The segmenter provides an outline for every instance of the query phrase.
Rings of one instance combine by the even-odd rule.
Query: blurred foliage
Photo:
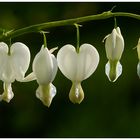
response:
[[[140,81],[136,72],[136,68],[138,61],[136,49],[132,50],[137,44],[138,39],[140,35],[140,21],[131,18],[123,17],[117,17],[117,21],[125,40],[125,49],[121,61],[123,68],[123,73],[119,79],[114,83],[109,82],[106,76],[104,67],[107,62],[104,46],[102,39],[113,30],[114,22],[113,18],[102,20],[86,22],[82,24],[83,26],[80,30],[80,43],[89,43],[95,46],[99,52],[100,56],[100,62],[97,69],[93,75],[82,83],[83,89],[85,93],[85,99],[80,105],[71,103],[68,98],[69,91],[71,87],[71,82],[63,76],[61,72],[59,71],[53,83],[57,88],[57,94],[49,108],[45,107],[35,96],[35,92],[38,86],[36,82],[22,83],[16,82],[12,85],[15,96],[8,105],[5,101],[0,102],[0,137],[67,137],[126,137],[140,137]],[[133,2],[122,3],[124,2],[90,2],[92,3],[84,2],[83,3],[77,2],[48,2],[42,3],[36,2],[32,3],[20,2],[5,3],[0,2],[0,28],[2,29],[9,30],[16,29],[39,23],[83,16],[101,13],[110,10],[114,5],[118,6],[113,11],[130,12],[140,14],[139,11],[140,7],[140,3]],[[58,47],[60,48],[66,44],[76,45],[76,35],[74,26],[67,26],[65,27],[58,27],[49,29],[50,34],[47,34],[48,48]],[[12,42],[20,41],[26,44],[30,48],[32,56],[32,60],[37,52],[39,51],[43,41],[43,37],[38,33],[32,33],[20,36],[12,39]],[[0,84],[0,93],[4,92],[3,91],[2,81]],[[31,73],[32,67],[31,64],[27,73]],[[56,50],[55,55],[58,54]]]

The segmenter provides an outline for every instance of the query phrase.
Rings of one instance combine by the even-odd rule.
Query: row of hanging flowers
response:
[[[77,45],[76,49],[73,45],[68,44],[62,47],[58,52],[56,58],[52,53],[58,48],[54,48],[48,51],[45,34],[43,31],[44,40],[44,44],[42,46],[40,51],[36,55],[33,61],[32,68],[32,73],[25,77],[25,74],[28,69],[30,62],[30,51],[28,47],[24,44],[20,42],[16,42],[9,47],[6,43],[0,41],[0,78],[3,82],[3,86],[4,90],[3,94],[0,95],[0,100],[5,100],[3,101],[9,102],[14,97],[14,93],[13,93],[11,84],[16,80],[20,82],[28,82],[34,80],[36,80],[39,86],[36,91],[36,97],[40,99],[44,105],[50,107],[52,100],[56,94],[56,87],[52,83],[57,73],[58,67],[62,73],[67,78],[72,81],[72,86],[69,93],[69,98],[72,103],[81,103],[84,98],[84,92],[81,85],[82,81],[90,77],[96,70],[99,63],[99,54],[96,48],[90,44],[83,44],[79,47],[79,25],[75,24],[77,31]],[[112,33],[108,35],[104,38],[105,44],[106,55],[109,60],[105,66],[105,72],[108,78],[111,82],[115,82],[122,73],[122,66],[120,62],[121,57],[124,50],[124,40],[119,27],[117,27],[112,30]],[[137,73],[140,78],[140,40],[138,41],[137,50],[138,54],[139,62],[137,66]]]

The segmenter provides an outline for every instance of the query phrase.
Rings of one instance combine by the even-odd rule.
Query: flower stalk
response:
[[[108,18],[121,16],[122,17],[128,17],[133,18],[135,19],[140,20],[140,15],[131,13],[121,12],[114,12],[114,13],[110,11],[106,11],[108,12],[104,12],[100,14],[93,15],[81,17],[70,19],[57,21],[49,22],[33,25],[23,28],[15,30],[8,31],[3,33],[0,37],[0,40],[6,40],[10,38],[14,38],[21,35],[34,32],[37,32],[41,30],[50,28],[54,27],[63,26],[72,25],[76,23],[80,23],[89,21],[98,20],[108,19]]]
[[[44,47],[44,48],[47,47],[47,40],[45,34],[46,33],[48,32],[43,31],[39,32],[43,34]]]
[[[80,41],[79,26],[80,27],[83,25],[75,24],[74,24],[76,28],[76,35],[77,39],[76,37],[77,42],[76,46],[77,45],[76,49],[77,53],[79,53]]]

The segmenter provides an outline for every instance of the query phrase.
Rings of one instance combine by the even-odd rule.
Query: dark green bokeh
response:
[[[36,82],[23,83],[15,82],[13,85],[13,89],[15,96],[8,105],[5,101],[0,102],[0,137],[140,137],[140,82],[136,72],[136,68],[138,61],[136,49],[132,50],[137,44],[138,39],[140,35],[140,21],[131,18],[123,17],[117,17],[117,21],[125,40],[125,49],[121,61],[123,68],[123,73],[115,83],[109,82],[106,76],[104,67],[107,62],[104,45],[101,40],[112,31],[114,24],[113,18],[103,20],[86,22],[82,24],[83,26],[80,30],[80,43],[89,43],[95,46],[99,52],[100,56],[100,62],[97,69],[93,75],[82,83],[82,86],[85,93],[85,99],[80,105],[71,103],[68,98],[68,94],[71,87],[71,82],[63,76],[61,72],[59,71],[53,83],[57,88],[57,94],[49,108],[45,107],[35,96],[35,91],[38,86]],[[65,19],[101,13],[110,10],[114,5],[118,6],[113,10],[115,11],[130,12],[139,14],[140,8],[140,3],[119,3],[115,2],[97,3],[72,3],[68,2],[52,3],[18,3],[0,3],[0,28],[8,29],[8,30],[20,28],[34,24],[50,21]],[[63,45],[68,44],[76,45],[76,35],[74,26],[68,26],[66,27],[58,27],[49,29],[50,34],[47,34],[48,48],[59,47],[60,49]],[[36,53],[38,53],[43,42],[43,37],[38,33],[23,35],[13,39],[12,42],[20,41],[26,44],[30,49],[33,59]],[[1,83],[0,93],[3,93],[2,81]],[[31,64],[30,67],[27,73],[31,73]],[[56,50],[55,55],[58,54]]]

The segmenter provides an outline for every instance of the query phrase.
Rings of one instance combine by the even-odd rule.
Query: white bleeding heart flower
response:
[[[33,71],[33,72],[26,77],[24,77],[26,78],[22,81],[25,82],[31,81],[36,79],[39,86],[37,90],[36,91],[36,97],[40,99],[43,103],[45,105],[49,107],[51,104],[53,98],[56,94],[56,89],[52,82],[54,79],[56,75],[58,67],[57,66],[57,61],[54,55],[50,53],[56,49],[49,50],[43,45],[39,53],[35,56],[32,67]]]
[[[84,44],[80,46],[78,54],[76,51],[75,47],[69,44],[64,46],[58,51],[57,58],[58,66],[61,71],[68,79],[72,81],[72,87],[69,94],[69,99],[70,97],[71,102],[80,104],[84,98],[84,93],[81,86],[81,82],[91,76],[92,74],[96,69],[98,65],[99,61],[99,56],[98,52],[92,45],[88,44]]]
[[[140,38],[139,38],[137,46],[137,50],[138,56],[139,61],[137,67],[137,73],[140,79]]]
[[[24,76],[29,66],[30,60],[30,52],[28,48],[25,44],[19,42],[13,43],[9,49],[7,45],[7,44],[3,43],[5,42],[0,42],[0,81],[1,79],[4,83],[3,88],[4,86],[4,92],[1,96],[0,94],[0,100],[5,100],[6,102],[10,102],[14,95],[12,90],[11,83],[12,83],[16,80],[18,81],[22,81],[24,78]]]
[[[105,48],[107,57],[109,61],[108,62],[105,67],[105,72],[110,81],[115,82],[117,79],[122,73],[122,66],[119,61],[120,61],[122,54],[124,50],[124,40],[119,27],[115,28],[114,28],[111,34],[108,35],[104,38],[105,42]]]

